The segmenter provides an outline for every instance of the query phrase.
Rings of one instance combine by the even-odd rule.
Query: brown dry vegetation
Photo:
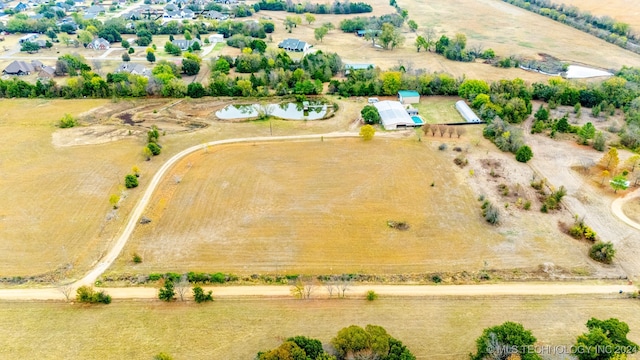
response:
[[[505,228],[490,227],[479,216],[480,204],[468,186],[468,170],[455,167],[452,154],[443,155],[436,148],[441,139],[420,141],[410,140],[377,140],[367,143],[355,140],[223,146],[194,154],[184,159],[162,183],[146,213],[153,223],[139,226],[111,272],[193,271],[229,271],[242,274],[257,272],[294,272],[315,273],[350,272],[387,273],[478,270],[486,260],[490,267],[498,269],[535,267],[547,261],[566,268],[589,267],[582,249],[567,237],[559,236],[554,222],[540,223],[536,212],[514,215]],[[388,220],[408,222],[411,228],[403,233],[387,227]],[[144,263],[133,266],[129,254],[135,252],[143,256]],[[183,177],[180,184],[175,183],[173,174]]]
[[[585,322],[592,317],[603,319],[614,317],[629,324],[631,331],[628,338],[636,343],[640,341],[639,301],[619,298],[563,296],[559,297],[518,298],[514,297],[385,299],[365,304],[363,300],[220,300],[208,305],[189,303],[166,304],[161,302],[116,302],[107,306],[86,307],[59,303],[0,303],[0,314],[4,324],[0,329],[0,357],[7,360],[31,358],[48,359],[149,359],[161,351],[169,353],[176,359],[252,359],[258,351],[277,347],[285,337],[300,335],[315,337],[326,343],[342,328],[351,325],[379,324],[404,342],[419,359],[462,359],[474,350],[475,341],[484,328],[508,321],[520,322],[536,336],[540,345],[572,345],[579,334],[586,332]]]
[[[624,204],[623,207],[624,214],[633,220],[640,223],[640,199],[636,198],[637,199],[632,199]]]

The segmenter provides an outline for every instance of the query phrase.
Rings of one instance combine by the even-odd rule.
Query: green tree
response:
[[[422,49],[428,50],[429,46],[428,42],[427,41],[424,37],[419,35],[420,36],[417,36],[415,43],[416,49],[417,47],[417,52],[420,52],[421,48]]]
[[[79,287],[76,291],[76,300],[81,303],[87,303],[96,304],[94,303],[110,304],[112,300],[111,296],[107,294],[103,291],[96,292],[92,287],[86,285]]]
[[[397,71],[388,71],[383,73],[381,77],[382,83],[382,87],[383,95],[396,95],[400,89],[402,85],[402,74]]]
[[[328,29],[326,27],[322,26],[320,27],[315,29],[314,32],[315,39],[320,41],[321,43],[324,36],[328,33]]]
[[[127,40],[123,39],[121,42],[121,46],[126,49],[129,49],[130,48],[130,44]]]
[[[534,115],[535,120],[546,121],[549,119],[549,111],[541,104],[540,106]]]
[[[201,49],[200,43],[196,41],[197,42],[195,42],[191,45],[192,49],[194,52],[202,50]]]
[[[310,338],[303,336],[297,336],[286,339],[289,341],[293,342],[304,351],[308,359],[316,359],[325,353],[323,349],[322,344],[319,340]]]
[[[36,43],[28,41],[22,44],[20,52],[21,51],[26,52],[31,54],[34,53],[38,52],[40,50],[40,46]]]
[[[113,209],[117,209],[118,208],[118,204],[120,200],[120,196],[116,194],[112,194],[109,199],[109,202]]]
[[[593,143],[593,148],[599,151],[603,151],[606,147],[606,138],[604,134],[600,131],[598,131],[595,135]]]
[[[174,289],[174,285],[173,281],[169,279],[165,279],[164,285],[161,289],[160,287],[158,294],[158,298],[163,301],[170,302],[174,300],[175,300],[175,296],[176,294]]]
[[[176,45],[170,42],[166,42],[164,46],[164,49],[166,53],[176,56],[180,56],[182,53],[181,48]]]
[[[516,155],[516,160],[520,162],[526,163],[527,162],[533,157],[533,153],[530,147],[526,145],[523,145],[517,150]]]
[[[399,29],[394,27],[391,23],[383,23],[381,32],[379,37],[380,41],[385,49],[388,49],[390,46],[392,50],[393,49],[398,46],[402,45],[404,38],[401,33]]]
[[[413,20],[409,20],[407,23],[407,24],[411,30],[411,31],[416,32],[418,28],[418,24]]]
[[[136,176],[131,174],[129,174],[125,176],[125,187],[128,188],[134,188],[138,186],[138,180]]]
[[[285,29],[290,33],[291,33],[293,28],[296,27],[301,24],[301,18],[298,16],[286,16],[285,20],[284,21]]]
[[[167,353],[161,352],[154,356],[153,360],[173,360],[173,357]]]
[[[129,49],[128,47],[127,53],[129,54],[133,54],[135,51],[136,50],[132,47],[130,47]]]
[[[229,74],[230,70],[230,65],[228,61],[221,57],[215,62],[214,67],[214,71],[217,71],[221,72],[225,74]]]
[[[599,241],[592,246],[589,253],[590,257],[595,260],[606,264],[610,264],[613,260],[615,256],[616,251],[613,246],[612,242],[601,242]]]
[[[193,39],[192,35],[190,31],[185,29],[184,32],[184,34],[185,40],[189,40],[189,41]]]
[[[471,360],[481,360],[493,358],[500,359],[507,359],[510,354],[505,354],[505,351],[512,351],[512,353],[517,353],[520,357],[513,357],[525,360],[541,360],[541,357],[534,351],[532,345],[536,344],[536,338],[532,335],[531,331],[525,329],[521,324],[512,322],[506,322],[500,325],[484,329],[483,333],[476,341],[476,353],[470,355]]]
[[[131,59],[129,54],[125,52],[125,53],[122,54],[122,61],[125,62],[129,62]]]
[[[200,286],[196,286],[192,289],[195,302],[200,303],[206,302],[213,301],[212,295],[212,291],[205,292]]]
[[[616,175],[618,176],[614,176],[610,182],[610,186],[614,189],[614,193],[617,193],[618,190],[625,190],[629,187],[629,183],[624,175]]]
[[[257,357],[258,360],[281,360],[285,359],[290,360],[306,360],[307,358],[304,350],[300,348],[297,344],[292,341],[285,341],[277,348],[267,352],[263,353],[259,353]]]
[[[152,63],[156,61],[156,58],[154,53],[152,52],[147,52],[146,58],[147,60],[148,61]]]
[[[186,75],[191,76],[198,74],[200,70],[200,65],[197,61],[190,59],[186,58],[182,60],[182,70]]]
[[[626,359],[618,355],[622,354],[630,354],[638,352],[638,345],[632,342],[626,338],[629,331],[629,326],[615,318],[611,318],[607,320],[600,320],[592,317],[586,324],[589,332],[583,334],[578,337],[574,349],[574,355],[580,360],[589,360]]]
[[[378,111],[376,107],[371,105],[366,105],[361,111],[361,115],[364,120],[366,124],[375,124],[380,122],[380,116]]]
[[[580,144],[587,145],[589,140],[594,138],[595,136],[596,130],[592,123],[591,122],[587,122],[586,124],[581,127],[578,131],[578,135],[580,140]]]
[[[359,135],[366,141],[372,140],[375,134],[375,128],[371,125],[363,125],[360,130]]]
[[[640,155],[636,155],[638,154],[634,155],[633,155],[627,159],[625,163],[628,167],[629,168],[629,172],[633,173],[640,162]]]
[[[152,142],[147,144],[147,148],[151,151],[152,155],[156,156],[160,154],[161,153],[161,149],[159,145],[158,147],[158,144]]]
[[[490,94],[490,89],[489,85],[486,81],[482,80],[475,80],[469,79],[462,82],[459,87],[458,91],[458,95],[463,98],[473,102],[476,96],[480,94]]]
[[[306,21],[307,21],[309,25],[316,21],[316,19],[314,15],[310,13],[306,13],[304,14]]]
[[[335,338],[332,339],[331,343],[335,349],[339,359],[344,359],[350,354],[355,354],[359,352],[370,348],[371,339],[371,335],[359,326],[353,325],[339,331]]]

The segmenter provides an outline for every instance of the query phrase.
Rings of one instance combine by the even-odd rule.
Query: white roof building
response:
[[[385,130],[394,130],[400,128],[414,127],[423,125],[424,123],[419,117],[415,116],[414,117],[410,116],[404,106],[399,101],[390,101],[386,100],[373,103],[380,115],[382,124]]]
[[[462,116],[467,122],[481,122],[480,118],[476,115],[474,111],[468,106],[464,100],[460,100],[456,102],[455,106],[456,108]]]

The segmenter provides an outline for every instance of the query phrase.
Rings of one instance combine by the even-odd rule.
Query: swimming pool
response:
[[[411,116],[412,119],[415,124],[424,124],[424,121],[420,118],[422,117],[416,116]]]

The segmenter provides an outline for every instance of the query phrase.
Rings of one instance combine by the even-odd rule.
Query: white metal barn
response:
[[[481,122],[480,118],[476,115],[474,111],[468,106],[464,100],[460,100],[456,102],[455,107],[467,122]]]
[[[408,113],[404,106],[399,102],[386,100],[373,103],[380,115],[382,124],[385,130],[395,130],[399,128],[403,128],[420,126],[424,123],[415,121]]]

